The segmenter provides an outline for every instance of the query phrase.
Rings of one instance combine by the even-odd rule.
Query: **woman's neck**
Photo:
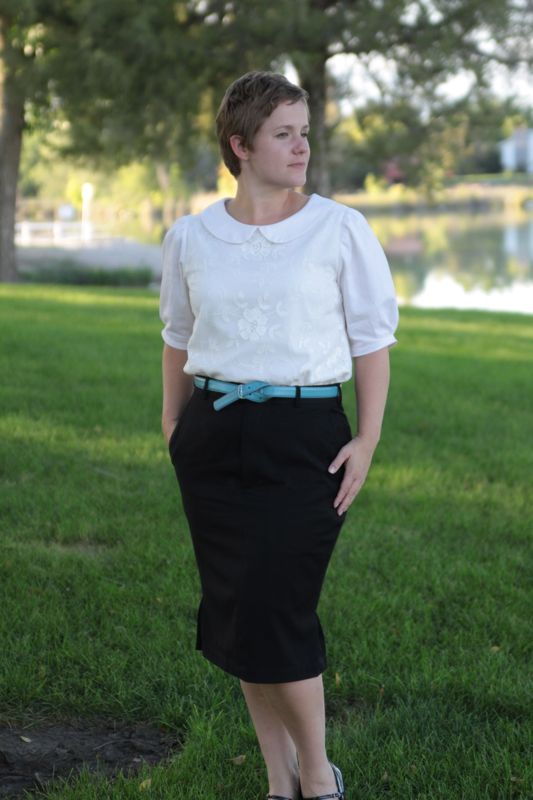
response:
[[[310,197],[294,190],[267,190],[261,194],[248,192],[245,188],[238,186],[236,197],[226,202],[226,210],[233,217],[242,223],[256,225],[267,225],[279,222],[295,213],[305,205]]]

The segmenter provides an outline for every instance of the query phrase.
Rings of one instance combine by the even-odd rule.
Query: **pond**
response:
[[[383,246],[391,267],[399,303],[426,308],[460,308],[533,313],[533,216],[524,213],[502,214],[476,213],[432,215],[386,216],[365,215]]]

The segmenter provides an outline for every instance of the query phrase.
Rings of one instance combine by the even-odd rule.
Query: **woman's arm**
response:
[[[183,368],[187,360],[187,350],[176,349],[165,343],[163,347],[162,362],[163,397],[162,410],[162,430],[167,444],[183,409],[191,396],[193,389],[193,376],[183,372]]]
[[[389,361],[389,348],[385,347],[377,351],[354,358],[355,368],[355,383],[357,407],[357,435],[341,449],[329,467],[330,472],[334,472],[345,462],[345,473],[338,494],[334,501],[334,506],[339,514],[343,513],[349,506],[363,485],[370,466],[374,451],[379,441],[389,385],[390,374]]]
[[[372,353],[354,358],[355,384],[357,411],[357,436],[373,452],[379,442],[390,380],[389,355],[389,348],[386,347]]]

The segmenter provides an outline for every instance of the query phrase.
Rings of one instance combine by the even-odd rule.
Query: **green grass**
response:
[[[267,787],[262,760],[237,680],[214,667],[193,649],[199,582],[179,492],[160,430],[160,327],[156,295],[145,290],[3,284],[0,288],[1,351],[0,484],[1,529],[0,580],[0,713],[2,722],[98,716],[166,725],[183,736],[184,748],[174,758],[134,778],[119,777],[112,785],[85,773],[73,784],[48,791],[47,798],[78,800],[138,797],[141,778],[153,778],[145,797],[253,800],[265,795]],[[319,609],[327,640],[329,666],[325,673],[329,756],[343,769],[349,800],[486,800],[533,797],[532,650],[533,586],[531,483],[533,460],[533,317],[507,314],[402,308],[397,346],[391,350],[392,380],[382,438],[364,487],[349,512],[330,565]],[[354,384],[344,384],[344,404],[355,428]],[[236,766],[230,759],[244,753],[246,762]]]

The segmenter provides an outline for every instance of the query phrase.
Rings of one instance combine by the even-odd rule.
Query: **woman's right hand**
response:
[[[187,351],[173,348],[165,343],[163,347],[162,361],[163,397],[161,417],[162,423],[162,430],[167,446],[178,423],[183,410],[191,396],[194,389],[193,376],[182,372],[187,359]]]

